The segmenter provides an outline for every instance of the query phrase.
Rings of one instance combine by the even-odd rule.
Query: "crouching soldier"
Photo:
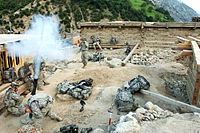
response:
[[[24,104],[20,105],[19,110],[19,112],[24,113],[29,113],[29,120],[28,119],[24,120],[22,117],[21,122],[24,124],[28,124],[30,123],[25,120],[30,121],[30,119],[33,120],[37,129],[41,129],[41,125],[44,117],[47,116],[48,116],[52,119],[54,119],[58,121],[62,121],[62,118],[58,116],[57,115],[55,112],[51,111],[52,103],[53,103],[53,99],[52,97],[47,95],[47,94],[40,93],[35,95],[34,95],[29,98],[27,104]]]
[[[102,50],[101,45],[100,47],[101,41],[97,36],[96,38],[93,34],[90,38],[91,38],[94,49],[96,52],[96,44],[98,46],[100,50]]]
[[[21,114],[18,110],[18,108],[22,102],[24,98],[25,97],[21,96],[20,95],[18,92],[18,88],[16,87],[20,86],[16,83],[14,82],[11,83],[11,88],[10,88],[7,90],[5,95],[3,101],[4,104],[7,109],[6,115],[5,116],[9,115],[10,114],[17,115],[21,115]]]

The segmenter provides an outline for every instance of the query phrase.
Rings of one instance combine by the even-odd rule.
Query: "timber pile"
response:
[[[200,82],[199,84],[200,76],[200,47],[199,49],[200,44],[200,40],[194,37],[189,36],[188,38],[190,39],[190,40],[177,36],[175,38],[181,43],[177,44],[177,46],[178,49],[182,49],[182,51],[179,55],[175,57],[175,60],[179,59],[183,56],[193,56],[193,60],[191,61],[192,65],[191,64],[188,70],[187,83],[187,91],[190,101],[193,105],[200,106],[199,101],[199,92]]]
[[[183,56],[189,56],[193,55],[193,52],[191,43],[192,41],[196,41],[200,47],[200,40],[194,37],[190,36],[187,37],[190,39],[186,39],[182,37],[178,36],[175,37],[175,38],[178,42],[177,46],[176,47],[172,47],[172,49],[179,49],[183,51],[179,54],[179,55],[175,57],[175,60],[177,60],[181,58]]]
[[[120,48],[124,48],[128,47],[124,44],[105,44],[103,43],[99,45],[103,48],[111,48],[116,49]],[[89,48],[92,49],[94,48],[92,44],[89,44]],[[130,44],[130,47],[132,47],[136,44]]]

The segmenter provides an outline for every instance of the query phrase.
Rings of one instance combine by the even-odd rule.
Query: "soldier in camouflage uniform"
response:
[[[96,38],[93,34],[91,37],[91,38],[94,49],[96,52],[96,44],[98,46],[101,51],[102,49],[100,45],[101,41],[97,36]]]
[[[4,83],[8,83],[9,81],[9,83],[13,82],[17,79],[17,75],[15,71],[15,68],[12,67],[10,68],[9,69],[4,71],[3,76],[3,81]]]
[[[82,41],[79,45],[80,49],[82,53],[81,57],[83,65],[83,68],[85,68],[85,65],[86,67],[88,61],[88,57],[87,53],[89,45],[85,38],[82,38],[81,41]]]
[[[27,90],[31,91],[33,88],[33,81],[31,77],[32,74],[30,68],[28,67],[32,64],[30,63],[24,62],[24,66],[20,67],[18,71],[18,76],[19,80],[22,80],[25,84],[26,82],[26,86]]]
[[[51,111],[52,104],[54,99],[50,96],[46,95],[48,94],[39,93],[39,94],[34,95],[29,98],[27,104],[24,104],[20,105],[19,110],[19,112],[24,113],[30,113],[29,115],[30,117],[28,118],[34,119],[36,128],[40,129],[41,127],[42,122],[44,117],[47,116],[48,116],[52,119],[54,119],[58,121],[62,121],[62,118],[58,116],[57,115],[55,112]]]
[[[44,68],[45,68],[45,64],[44,60],[41,64],[40,69],[38,80],[38,87],[37,85],[38,89],[39,90],[43,90],[42,87],[46,85],[50,85],[49,84],[46,80],[45,74],[43,73],[45,73]]]
[[[18,92],[18,87],[17,89],[18,84],[14,82],[11,83],[11,88],[10,88],[7,90],[3,100],[3,102],[7,109],[7,113],[6,116],[11,113],[11,114],[16,115],[21,115],[21,114],[18,110],[18,108],[22,102],[24,98],[25,97],[21,96],[20,95]]]

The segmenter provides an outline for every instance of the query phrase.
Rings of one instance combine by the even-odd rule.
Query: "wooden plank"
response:
[[[181,58],[183,56],[192,56],[193,55],[193,51],[191,50],[183,50],[180,54],[174,57],[175,60],[177,60]]]
[[[191,45],[187,44],[179,43],[180,44],[176,44],[178,45],[171,48],[173,49],[184,49],[191,50],[192,49]]]
[[[198,28],[200,27],[200,23],[188,22],[190,23],[176,22],[142,22],[126,21],[116,21],[112,22],[102,22],[104,23],[98,22],[79,22],[78,24],[78,28],[89,27],[100,27],[98,26],[105,27],[117,27],[121,26],[130,27],[141,27],[142,24],[144,28],[147,27],[152,28],[150,27],[154,28],[155,26],[155,28],[159,27],[168,28]]]
[[[0,86],[0,94],[2,92],[9,87],[10,87],[10,83],[6,83],[8,84],[4,84]]]
[[[193,105],[197,105],[198,104],[199,94],[200,78],[200,72],[198,72],[196,77],[196,81],[194,87],[193,95],[192,99],[192,103]]]
[[[190,36],[187,37],[194,41],[199,42],[200,42],[200,40],[194,37]]]
[[[175,36],[175,40],[176,39],[180,42],[186,44],[190,44],[192,42],[189,40],[179,36]]]
[[[99,45],[103,48],[125,48],[128,47],[124,44],[101,44]],[[92,49],[94,48],[92,44],[89,44],[89,48]],[[134,46],[134,44],[130,44],[130,46]]]
[[[125,66],[127,62],[132,56],[135,51],[139,45],[139,44],[138,42],[128,55],[122,63],[122,64],[120,65]]]
[[[190,104],[192,104],[192,99],[194,87],[194,84],[192,84],[191,80],[188,76],[186,79],[187,79],[187,86],[186,84],[187,88],[188,89],[186,89],[189,100]]]
[[[147,90],[141,90],[140,92],[143,94],[154,97],[155,98],[166,102],[170,104],[185,110],[192,112],[199,112],[200,114],[200,108],[199,108],[195,106],[184,103],[173,99],[167,97],[160,94],[159,94],[152,92],[151,92]]]
[[[200,72],[200,50],[198,44],[194,41],[191,42],[192,46],[193,54],[194,56],[194,60],[196,67],[197,72]]]

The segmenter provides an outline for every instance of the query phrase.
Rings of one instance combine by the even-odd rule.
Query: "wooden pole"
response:
[[[190,36],[187,37],[197,42],[200,42],[200,40],[194,37]]]
[[[125,66],[127,62],[132,56],[135,51],[139,45],[139,44],[138,42],[128,55],[122,63],[122,64],[120,65]]]
[[[192,103],[193,105],[197,105],[198,103],[199,98],[199,94],[200,80],[200,72],[197,72],[195,80],[194,88],[193,92]]]
[[[176,39],[180,42],[186,44],[190,44],[192,42],[190,40],[177,36],[175,36],[175,40]]]
[[[175,100],[167,97],[160,94],[159,94],[152,92],[151,92],[147,90],[143,90],[143,88],[140,92],[143,94],[153,97],[166,102],[177,107],[181,107],[179,108],[192,112],[196,112],[200,113],[200,108],[196,107],[197,106],[190,105],[186,103]]]

